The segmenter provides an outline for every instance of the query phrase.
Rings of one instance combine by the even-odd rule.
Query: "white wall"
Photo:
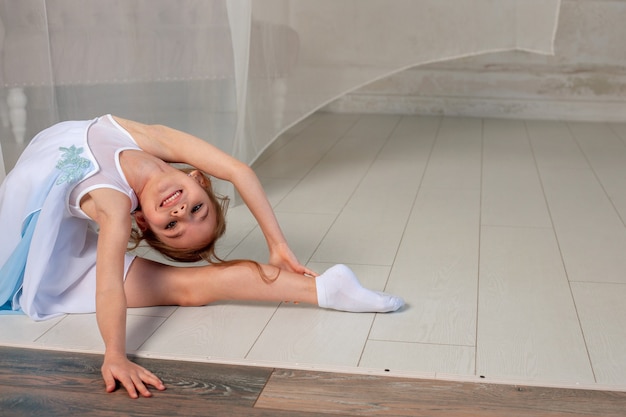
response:
[[[611,121],[626,121],[626,0],[563,0],[553,56],[544,56],[522,52],[512,52],[488,55],[416,67],[375,82],[345,96],[325,108],[329,112],[372,112],[411,114],[460,115],[466,116]]]

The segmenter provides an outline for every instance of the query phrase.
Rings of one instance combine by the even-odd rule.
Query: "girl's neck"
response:
[[[138,196],[140,194],[149,179],[156,174],[166,170],[171,167],[160,159],[146,152],[138,150],[124,150],[120,156],[120,165],[128,183]]]

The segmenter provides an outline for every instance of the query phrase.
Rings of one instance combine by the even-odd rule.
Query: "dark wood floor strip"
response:
[[[80,354],[68,352],[9,349],[0,347],[0,384],[16,387],[35,388],[53,387],[59,390],[70,391],[79,389],[87,392],[104,390],[104,384],[100,375],[102,355]],[[170,389],[172,393],[185,396],[194,395],[209,397],[212,401],[231,402],[249,406],[253,405],[273,370],[269,368],[259,368],[209,364],[137,358],[135,362],[146,367],[156,373]]]
[[[112,394],[77,391],[72,392],[49,389],[39,389],[26,392],[21,388],[0,386],[0,417],[69,417],[73,416],[90,417],[123,417],[127,416],[146,417],[250,417],[319,417],[319,413],[265,409],[260,409],[229,403],[223,403],[189,393],[187,397],[171,395],[171,391],[160,392],[152,398],[143,398],[132,400],[124,394],[117,392]],[[346,417],[343,415],[331,414],[327,417]]]
[[[444,416],[448,417],[465,416],[494,416],[590,417],[626,417],[626,393],[586,390],[562,389],[433,380],[422,380],[365,375],[351,375],[288,370],[277,370],[272,374],[255,407],[271,409],[296,410],[303,412],[331,412],[364,416]]]
[[[168,389],[163,392],[155,392],[152,398],[130,399],[123,388],[107,395],[100,375],[101,355],[0,347],[0,417],[47,416],[92,416],[197,416],[262,417],[359,416],[504,417],[508,416],[575,417],[626,417],[626,393],[598,391],[545,388],[409,379],[367,375],[354,375],[149,359],[135,359],[163,379]]]
[[[303,417],[320,415],[316,413],[285,410],[257,409],[253,406],[273,370],[269,368],[235,366],[214,364],[135,358],[136,362],[156,373],[166,384],[168,390],[161,392],[155,390],[152,398],[130,399],[123,388],[111,394],[106,393],[100,373],[101,355],[0,347],[0,417],[35,416],[39,417],[102,416],[158,416],[267,417]]]

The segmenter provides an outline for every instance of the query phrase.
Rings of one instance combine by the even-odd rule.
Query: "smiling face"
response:
[[[139,196],[141,209],[135,213],[135,219],[140,229],[145,230],[150,229],[159,241],[172,248],[185,249],[195,249],[205,246],[214,238],[217,218],[215,208],[205,189],[207,180],[198,170],[187,174],[177,169],[174,168],[152,178],[146,185]]]

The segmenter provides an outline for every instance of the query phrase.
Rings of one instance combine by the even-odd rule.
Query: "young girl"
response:
[[[118,380],[133,398],[151,395],[146,384],[162,390],[165,386],[154,374],[128,360],[125,352],[126,308],[165,305],[200,306],[219,300],[299,301],[337,310],[356,312],[386,312],[398,310],[403,304],[403,299],[363,288],[350,269],[339,264],[319,275],[301,265],[288,246],[258,179],[249,167],[199,138],[164,126],[148,125],[107,115],[88,121],[63,122],[46,129],[33,139],[0,187],[0,223],[4,231],[0,250],[0,304],[3,310],[23,312],[35,320],[42,320],[62,314],[95,312],[105,349],[102,373],[108,393],[113,391]],[[224,232],[224,214],[210,187],[210,181],[203,173],[232,182],[258,223],[269,247],[269,264],[261,265],[254,262],[217,262],[185,268],[160,263],[130,255],[127,251],[133,216],[142,236],[154,247],[171,258],[185,261],[216,260],[213,250],[215,242]],[[186,172],[169,165],[174,162],[187,164],[199,169]]]

